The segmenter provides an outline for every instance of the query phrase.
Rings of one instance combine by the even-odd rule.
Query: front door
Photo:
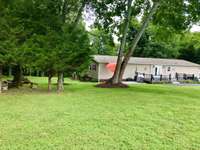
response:
[[[161,75],[162,67],[163,66],[155,65],[154,68],[154,75],[157,76]]]

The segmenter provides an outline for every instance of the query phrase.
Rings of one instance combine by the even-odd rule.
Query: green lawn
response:
[[[71,149],[96,150],[100,149],[105,150],[119,149],[148,150],[200,150],[200,87],[178,87],[170,85],[133,85],[127,89],[103,89],[95,88],[93,83],[80,83],[76,81],[65,80],[70,84],[65,86],[65,92],[61,94],[54,92],[49,94],[46,89],[46,79],[42,78],[31,78],[36,82],[40,82],[40,88],[33,90],[23,88],[20,90],[14,89],[4,94],[0,95],[0,149],[19,150],[56,150]]]

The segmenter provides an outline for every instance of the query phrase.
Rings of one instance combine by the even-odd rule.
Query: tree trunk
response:
[[[52,84],[51,78],[52,80],[52,74],[49,74],[48,77],[48,90],[50,93],[52,89],[51,82]]]
[[[45,76],[45,72],[42,71],[41,73],[41,77],[44,77]]]
[[[0,77],[0,93],[2,93],[2,81]]]
[[[21,66],[20,65],[16,65],[15,68],[14,73],[14,77],[13,82],[14,82],[16,87],[18,87],[22,85],[23,76],[23,72]]]
[[[113,76],[111,80],[113,85],[114,84],[120,83],[119,82],[119,78],[120,80],[119,75],[121,66],[123,59],[123,53],[125,49],[126,45],[127,34],[128,32],[130,22],[131,18],[132,8],[131,10],[131,5],[133,0],[129,0],[127,5],[128,5],[127,15],[125,21],[125,25],[123,33],[123,35],[120,46],[118,54],[118,57],[115,71]]]
[[[39,77],[40,75],[40,71],[37,70],[36,72],[36,76]]]
[[[30,67],[29,72],[29,76],[32,76],[32,69]]]
[[[0,93],[2,93],[2,78],[3,70],[2,72],[3,68],[2,70],[2,65],[0,65]]]
[[[57,87],[57,92],[59,93],[63,91],[64,91],[63,78],[63,73],[61,72],[59,73],[58,74]]]
[[[9,65],[9,77],[13,76],[12,75],[12,67],[13,66]]]
[[[139,31],[136,35],[136,36],[132,42],[131,47],[128,52],[127,52],[121,65],[119,76],[120,80],[119,78],[120,81],[118,82],[121,82],[123,77],[123,75],[124,73],[129,60],[135,50],[136,47],[143,34],[149,23],[152,17],[158,8],[159,7],[159,3],[157,2],[155,2],[148,15],[144,21],[142,25],[140,30]]]

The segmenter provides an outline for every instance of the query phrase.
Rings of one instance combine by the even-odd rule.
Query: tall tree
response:
[[[112,34],[110,34],[104,31],[105,30],[97,29],[96,28],[94,29],[93,30],[89,32],[91,44],[91,47],[95,54],[104,55],[114,55],[116,54],[116,50],[114,40]]]

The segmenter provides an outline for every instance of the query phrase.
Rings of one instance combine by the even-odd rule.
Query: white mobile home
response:
[[[128,64],[124,74],[123,79],[133,78],[131,79],[133,79],[136,74],[137,73],[150,74],[154,76],[166,75],[170,75],[172,77],[170,78],[175,78],[177,73],[178,74],[192,74],[195,78],[200,78],[200,65],[188,61],[177,59],[169,59],[151,58],[147,58],[131,57]],[[94,54],[92,63],[90,66],[89,73],[88,71],[88,76],[94,79],[101,80],[106,80],[112,77],[113,73],[114,73],[113,70],[108,68],[109,63],[110,64],[116,64],[117,58],[117,56],[116,56],[95,55]]]

